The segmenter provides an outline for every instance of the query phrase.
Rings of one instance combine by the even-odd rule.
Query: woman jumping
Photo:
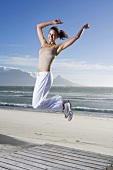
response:
[[[61,96],[58,95],[48,99],[46,99],[52,85],[53,81],[53,79],[51,71],[51,66],[52,62],[59,53],[63,50],[68,47],[72,44],[78,39],[79,39],[84,30],[85,29],[89,28],[89,24],[85,24],[77,34],[72,38],[67,41],[60,44],[56,44],[56,40],[59,38],[61,39],[68,38],[68,36],[63,30],[59,30],[58,27],[53,26],[53,27],[50,28],[48,35],[48,42],[45,38],[42,29],[47,26],[56,24],[60,24],[64,23],[59,19],[56,19],[56,20],[48,22],[41,23],[37,25],[37,31],[39,39],[41,44],[41,48],[39,52],[39,57],[38,70],[37,77],[34,89],[32,101],[32,105],[34,109],[41,110],[47,110],[64,112],[65,116],[66,119],[67,117],[69,121],[72,119],[73,115],[73,113],[71,109],[71,104],[69,100],[67,101],[63,101]]]

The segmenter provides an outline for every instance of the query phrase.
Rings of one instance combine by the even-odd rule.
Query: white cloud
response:
[[[52,68],[61,69],[61,67],[63,71],[63,69],[66,70],[68,69],[73,71],[74,70],[90,70],[88,71],[93,70],[98,70],[98,71],[102,70],[105,71],[103,70],[108,71],[113,71],[113,65],[109,66],[111,65],[104,65],[96,63],[97,64],[92,64],[85,61],[76,62],[75,60],[71,59],[66,59],[68,60],[64,59],[57,59],[55,62],[54,67]]]
[[[56,61],[53,66],[54,75],[56,76],[60,74],[61,75],[65,78],[69,80],[78,84],[84,85],[95,86],[108,86],[113,87],[113,65],[108,65],[96,64],[92,64],[85,61],[80,62],[76,61],[69,59],[71,60],[56,60]]]
[[[73,73],[69,75],[67,73],[67,75],[65,74],[65,78],[69,80],[78,84],[92,86],[104,86],[113,87],[113,75],[103,74],[104,75],[100,74],[87,74],[89,73],[84,74],[83,71],[81,74]],[[62,75],[63,77],[64,75],[64,74]]]
[[[28,66],[27,67],[31,66],[29,67],[34,67],[38,65],[38,59],[33,57],[29,55],[23,55],[25,56],[20,55],[16,55],[14,56],[0,56],[0,63],[5,65],[6,64],[7,65],[16,66],[20,67],[18,66],[26,66],[24,67]]]
[[[73,71],[75,70],[76,72],[78,70],[83,71],[87,70],[86,71],[90,70],[95,71],[95,70],[100,71],[100,70],[107,71],[113,71],[113,65],[103,65],[98,63],[92,64],[85,61],[76,61],[73,59],[56,59],[53,64],[53,69],[55,69],[57,71],[61,70],[64,71],[68,70]],[[19,66],[17,67],[22,66],[33,67],[37,67],[38,63],[38,58],[35,58],[29,55],[17,55],[17,54],[13,56],[0,56],[0,62],[1,64],[5,64],[15,66]]]
[[[94,64],[86,62],[87,61],[76,61],[73,59],[57,59],[57,57],[53,64],[52,69],[54,77],[60,74],[60,75],[69,80],[78,84],[86,85],[103,86],[112,86],[113,88],[113,65],[108,65],[97,63]],[[29,55],[16,55],[18,54],[11,56],[0,56],[0,64],[4,66],[15,67],[25,70],[29,72],[36,72],[37,70],[38,62],[38,58],[35,58]],[[35,76],[35,74],[32,75]]]

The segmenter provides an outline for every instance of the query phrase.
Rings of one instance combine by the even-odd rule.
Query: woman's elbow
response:
[[[40,26],[40,24],[37,24],[36,27],[39,28]]]
[[[80,35],[77,35],[76,38],[77,41],[80,37]]]
[[[42,25],[41,24],[37,24],[37,29],[43,28],[42,27]]]

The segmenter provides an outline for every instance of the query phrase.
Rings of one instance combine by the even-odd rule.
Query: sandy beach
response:
[[[21,149],[32,145],[50,143],[59,145],[66,146],[78,149],[86,150],[104,154],[113,155],[113,119],[109,118],[92,117],[78,116],[74,115],[73,120],[69,122],[67,119],[65,119],[63,114],[56,113],[52,113],[36,112],[26,111],[10,110],[0,109],[0,155],[4,155]]]

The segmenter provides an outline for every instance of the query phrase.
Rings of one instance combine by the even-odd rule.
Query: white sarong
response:
[[[61,96],[57,95],[51,98],[46,99],[52,85],[53,81],[53,77],[51,72],[38,72],[37,75],[37,77],[35,85],[33,94],[32,103],[33,108],[39,110],[56,111],[62,112],[63,108],[62,103],[63,103],[62,98]]]

